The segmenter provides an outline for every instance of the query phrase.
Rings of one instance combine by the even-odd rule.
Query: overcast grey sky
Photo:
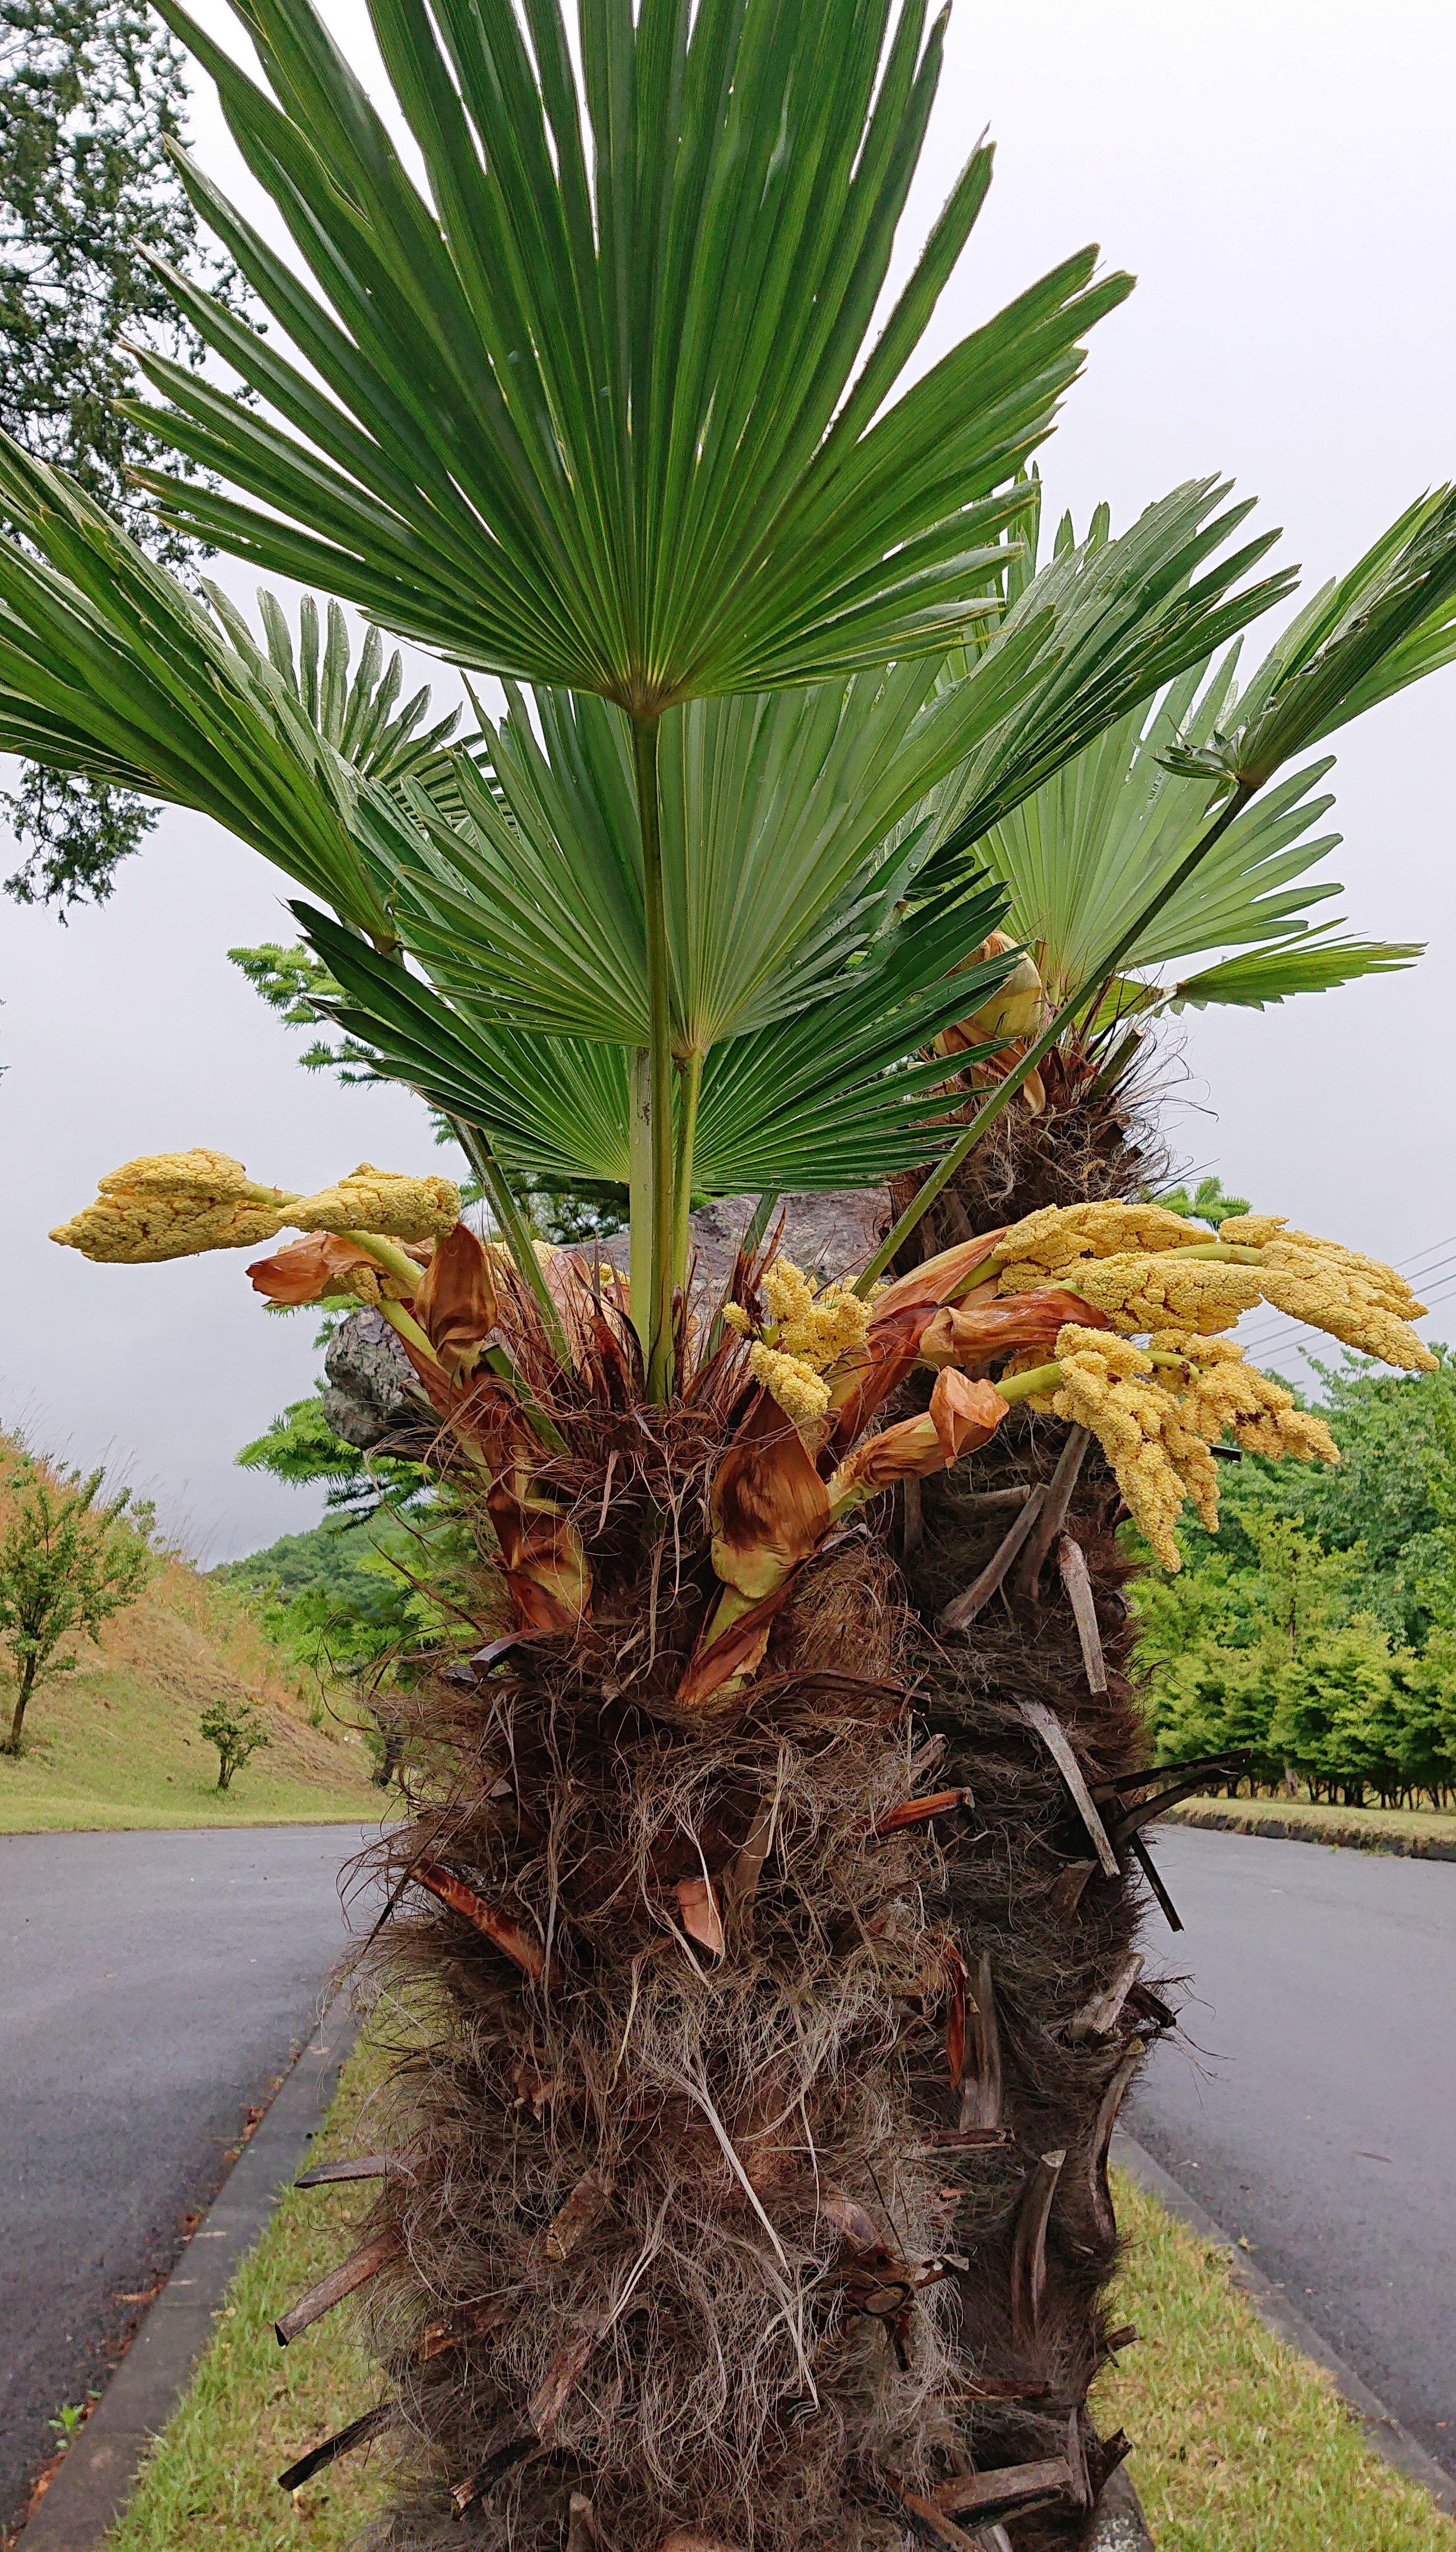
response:
[[[1216,470],[1235,478],[1314,581],[1346,565],[1408,497],[1456,473],[1456,157],[1451,147],[1456,12],[1428,1],[1247,0],[1025,0],[1015,12],[958,3],[937,118],[908,229],[922,229],[984,125],[998,143],[996,183],[926,350],[931,356],[1088,239],[1140,277],[1132,300],[1093,333],[1089,369],[1041,462],[1053,503],[1079,519],[1106,495],[1118,525],[1181,478]],[[89,1199],[97,1175],[135,1153],[207,1142],[234,1152],[268,1181],[308,1188],[365,1156],[394,1167],[429,1163],[421,1113],[401,1093],[344,1091],[296,1069],[302,1040],[279,1029],[225,958],[228,945],[290,935],[275,875],[200,819],[168,814],[106,907],[70,919],[0,906],[0,1124],[9,1297],[0,1365],[0,1424],[23,1420],[46,1447],[126,1465],[197,1550],[219,1559],[315,1521],[322,1499],[232,1468],[233,1450],[310,1383],[312,1320],[264,1318],[233,1253],[150,1269],[100,1269],[46,1242],[48,1226]],[[1450,741],[1456,667],[1346,734],[1335,775],[1345,914],[1359,931],[1430,942],[1418,970],[1273,1010],[1186,1021],[1172,1128],[1184,1156],[1300,1223],[1404,1261],[1439,1244],[1431,1333],[1456,1332],[1456,1214],[1450,1133],[1456,934]],[[209,99],[198,97],[201,156],[230,190],[255,201]],[[367,55],[362,11],[334,12],[358,61]]]

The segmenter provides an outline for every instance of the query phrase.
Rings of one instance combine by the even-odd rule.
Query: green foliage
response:
[[[0,423],[31,450],[66,469],[155,555],[183,563],[196,544],[158,520],[129,474],[157,453],[154,436],[116,403],[138,378],[124,342],[142,339],[187,369],[205,360],[205,348],[144,253],[151,250],[189,271],[204,291],[237,301],[236,280],[225,259],[198,242],[196,218],[167,153],[182,133],[187,103],[184,55],[138,0],[0,0]],[[137,848],[156,815],[138,796],[105,781],[56,773],[31,764],[0,801],[28,854],[7,888],[22,903],[105,900],[120,862]]]
[[[1322,1373],[1325,1416],[1342,1453],[1338,1467],[1275,1462],[1251,1454],[1220,1472],[1220,1530],[1213,1538],[1193,1521],[1179,1527],[1186,1567],[1177,1576],[1152,1568],[1137,1585],[1138,1652],[1159,1758],[1170,1761],[1244,1747],[1252,1782],[1276,1786],[1286,1774],[1307,1782],[1312,1794],[1357,1802],[1371,1789],[1386,1803],[1422,1796],[1441,1804],[1456,1784],[1456,1364],[1443,1348],[1436,1373],[1399,1378],[1354,1355]]]
[[[103,1498],[104,1468],[84,1476],[75,1468],[48,1475],[22,1450],[11,1459],[2,1485],[9,1512],[0,1543],[0,1635],[16,1689],[5,1752],[19,1754],[27,1707],[39,1684],[75,1668],[76,1657],[58,1653],[61,1642],[74,1632],[96,1642],[105,1623],[141,1595],[153,1570],[154,1507],[125,1489]]]
[[[1196,1191],[1191,1196],[1186,1184],[1161,1193],[1153,1200],[1168,1210],[1187,1219],[1204,1221],[1216,1233],[1225,1220],[1246,1215],[1251,1211],[1250,1201],[1226,1194],[1217,1175],[1207,1175],[1200,1180]]]
[[[684,9],[672,0],[584,17],[579,56],[563,8],[545,0],[526,26],[505,0],[449,20],[402,0],[376,13],[376,34],[429,192],[422,191],[343,52],[305,0],[260,0],[246,21],[270,95],[171,0],[163,13],[214,79],[235,139],[313,270],[314,293],[193,165],[185,172],[196,206],[254,282],[272,325],[261,344],[179,285],[183,305],[218,354],[286,420],[239,432],[227,394],[157,362],[148,375],[172,403],[147,422],[268,510],[158,481],[173,517],[284,574],[320,584],[405,635],[491,671],[606,696],[649,718],[676,699],[822,681],[952,643],[964,622],[969,568],[1019,507],[1003,490],[1082,368],[1081,337],[1131,288],[1082,251],[895,395],[982,206],[991,154],[976,152],[869,353],[869,337],[939,79],[945,27],[912,4],[888,37],[877,0]]]
[[[328,1508],[357,1516],[371,1514],[380,1506],[398,1510],[421,1497],[424,1475],[419,1464],[378,1453],[364,1453],[332,1433],[324,1418],[320,1384],[311,1396],[287,1406],[260,1437],[243,1447],[235,1458],[240,1467],[264,1471],[291,1485],[326,1482]]]
[[[374,1726],[365,1732],[381,1787],[395,1774],[402,1756],[401,1725],[390,1696],[404,1693],[445,1654],[478,1645],[477,1625],[453,1599],[462,1589],[469,1549],[463,1528],[443,1499],[407,1518],[375,1512],[364,1521],[327,1522],[310,1533],[283,1538],[268,1548],[212,1572],[215,1578],[245,1593],[295,1673],[311,1678],[321,1700],[343,1684],[371,1717]]]
[[[272,1743],[262,1714],[249,1704],[241,1706],[227,1697],[215,1700],[200,1717],[199,1730],[204,1741],[217,1747],[219,1757],[219,1776],[216,1788],[221,1792],[229,1789],[235,1772],[245,1766],[255,1752]]]

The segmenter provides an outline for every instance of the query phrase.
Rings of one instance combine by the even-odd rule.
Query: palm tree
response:
[[[73,488],[7,447],[0,481],[17,539],[0,553],[0,742],[212,813],[295,880],[346,1029],[457,1126],[507,1246],[481,1246],[446,1182],[360,1171],[302,1198],[205,1150],[126,1165],[58,1237],[99,1257],[155,1257],[304,1232],[251,1272],[274,1301],[354,1295],[390,1324],[433,1412],[430,1448],[476,1534],[478,1650],[421,1691],[426,1804],[390,1842],[380,1954],[428,1995],[369,2237],[343,2273],[282,2316],[292,2338],[347,2287],[368,2286],[389,2395],[288,2473],[287,2486],[384,2426],[408,2440],[392,2540],[425,2546],[458,2514],[490,2541],[884,2545],[1014,2514],[1027,2542],[1073,2542],[1111,2464],[1084,2406],[1111,2248],[1095,2127],[1060,2199],[1037,2109],[1001,2114],[992,2002],[937,1896],[930,1823],[968,1801],[917,1787],[933,1760],[898,1668],[910,1627],[863,1508],[990,1440],[1018,1399],[1153,1411],[1192,1478],[1201,1427],[1300,1431],[1276,1392],[1171,1347],[1143,1383],[1119,1343],[1149,1271],[1209,1307],[1299,1287],[1409,1356],[1398,1281],[1152,1217],[1135,1264],[1063,1224],[1081,1291],[1032,1278],[983,1231],[871,1298],[875,1268],[814,1298],[788,1267],[741,1261],[720,1316],[694,1329],[682,1282],[691,1197],[893,1176],[931,1157],[922,1213],[1056,1040],[1037,1038],[964,1130],[947,1118],[939,1036],[1007,982],[1003,893],[969,853],[1083,750],[1281,595],[1208,482],[1022,577],[1023,465],[1079,366],[1078,338],[1127,287],[1075,258],[893,398],[989,179],[977,153],[871,353],[862,355],[936,84],[940,32],[870,0],[583,9],[573,45],[552,0],[440,12],[379,0],[373,22],[429,199],[306,0],[254,0],[247,19],[272,97],[170,9],[219,85],[239,145],[288,224],[315,292],[191,170],[187,180],[270,314],[266,338],[195,312],[264,408],[156,366],[164,435],[245,496],[164,480],[164,507],[225,547],[354,601],[374,621],[521,689],[446,772],[374,748],[290,666],[272,611],[262,644],[151,567]],[[1433,643],[1456,587],[1456,507],[1433,506],[1283,657],[1255,715],[1213,753],[1203,794],[1228,800],[1061,1006],[1097,1004],[1148,921],[1287,761]],[[546,1166],[630,1187],[637,1285],[537,1255],[517,1190]],[[1063,1821],[1044,1806],[1023,1824],[1032,1914]],[[918,1364],[936,1372],[927,1408],[874,1432],[888,1398]],[[1072,2244],[1082,2267],[1047,2314],[1046,2263]],[[1089,2081],[1127,2059],[1086,2032]],[[954,774],[953,820],[915,818]],[[944,2182],[968,2175],[954,2231]],[[1120,1894],[1096,1938],[1118,1948]]]
[[[1145,1850],[1137,1819],[1212,1776],[1217,1764],[1166,1767],[1139,1786],[1147,1752],[1123,1591],[1135,1569],[1115,1525],[1126,1512],[1110,1462],[1087,1429],[1017,1416],[978,1458],[973,1481],[951,1471],[904,1487],[896,1547],[916,1616],[932,1636],[919,1660],[935,1699],[925,1726],[941,1749],[936,1779],[973,1785],[982,1819],[946,1842],[944,1902],[979,1989],[982,2064],[966,2115],[1014,2118],[1025,2137],[1087,2176],[1086,2156],[1101,2158],[1144,2050],[1172,2024],[1172,2008],[1144,1968],[1135,1883],[1145,1877],[1174,1929],[1182,1922]],[[1132,937],[1127,926],[1180,872],[1209,823],[1211,740],[1237,738],[1311,631],[1355,619],[1391,554],[1384,542],[1344,585],[1314,598],[1239,691],[1236,643],[1136,707],[996,824],[974,835],[974,859],[1008,892],[1005,933],[1028,953],[1008,986],[937,1041],[959,1075],[960,1118],[973,1117],[1079,987],[1098,986],[1097,1002],[1041,1043],[1029,1087],[988,1125],[892,1262],[903,1273],[925,1254],[1043,1211],[1147,1199],[1168,1176],[1160,1120],[1159,1023],[1193,1007],[1261,1008],[1413,963],[1418,945],[1359,940],[1319,916],[1340,888],[1317,870],[1340,837],[1324,830],[1330,756],[1297,769],[1238,811],[1211,851]],[[1040,2306],[1041,2344],[1077,2368],[1072,2391],[1092,2381],[1107,2335],[1086,2311],[1087,2255],[1064,2191],[1051,2221]],[[999,2219],[984,2219],[967,2328],[993,2363],[1012,2340],[1026,2219],[1003,2194]],[[925,886],[970,853],[959,822],[967,782],[956,774],[915,814],[953,848],[919,872]],[[1059,1731],[1115,1847],[1121,1882],[1106,1874],[1045,1737]],[[982,2420],[993,2461],[1052,2446],[1019,2406]],[[1450,622],[1439,617],[1386,672],[1415,680],[1456,653]],[[1112,2223],[1098,2158],[1092,2165],[1092,2215],[1105,2235]],[[890,1181],[892,1211],[905,1210],[924,1184],[915,1171]],[[1210,1218],[1209,1238],[1240,1231],[1237,1209]],[[987,1059],[984,1041],[999,1029],[1014,1041]],[[1098,961],[1121,938],[1119,973]],[[925,1400],[916,1377],[903,1405]],[[1107,536],[1103,510],[1089,538]]]

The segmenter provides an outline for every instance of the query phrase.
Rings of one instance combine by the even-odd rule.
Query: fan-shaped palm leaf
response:
[[[986,880],[965,896],[945,895],[880,941],[823,1000],[751,1034],[717,1042],[706,1060],[697,1104],[691,1186],[697,1195],[729,1195],[751,1189],[809,1190],[871,1183],[933,1158],[947,1140],[944,1065],[907,1061],[945,1025],[1003,981],[1008,961],[998,958],[950,976],[996,926],[1005,905],[1001,890]],[[606,1181],[626,1187],[631,1175],[631,1070],[628,1050],[592,1040],[525,1034],[501,1024],[487,1006],[452,1000],[304,904],[293,906],[309,944],[345,990],[345,1000],[317,1005],[351,1036],[368,1047],[381,1074],[405,1082],[433,1107],[485,1128],[502,1163],[520,1175],[568,1182]],[[685,1086],[678,1083],[678,1133]]]
[[[1130,288],[1122,274],[1093,282],[1094,250],[1071,259],[892,399],[990,181],[990,153],[974,155],[870,355],[864,352],[939,78],[944,21],[927,30],[925,0],[819,0],[812,9],[770,0],[644,0],[638,13],[581,0],[574,30],[558,0],[426,8],[421,0],[374,0],[372,27],[426,181],[417,188],[384,123],[308,0],[249,0],[239,11],[271,96],[170,0],[167,19],[214,78],[239,150],[283,216],[313,289],[190,167],[193,201],[240,261],[272,323],[259,338],[173,274],[172,289],[280,424],[173,366],[146,367],[171,402],[156,428],[258,503],[161,480],[167,511],[229,547],[357,601],[368,615],[475,666],[611,696],[640,716],[681,697],[823,679],[943,646],[964,627],[970,562],[1009,514],[1002,489],[1081,368],[1080,337]]]

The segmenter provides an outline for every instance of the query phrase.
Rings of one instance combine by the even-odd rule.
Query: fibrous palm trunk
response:
[[[1254,1449],[1335,1459],[1328,1433],[1221,1334],[1263,1298],[1406,1366],[1428,1361],[1396,1271],[1254,1216],[1217,1242],[1166,1208],[1116,1202],[1157,1173],[1115,1106],[1070,1090],[1061,1116],[1007,1131],[949,1208],[972,1228],[866,1303],[787,1264],[736,1268],[720,1340],[676,1306],[676,1397],[653,1402],[625,1303],[579,1264],[562,1271],[563,1363],[530,1297],[459,1223],[409,1276],[396,1327],[433,1414],[423,1451],[477,1534],[478,1569],[463,1598],[481,1645],[441,1667],[410,1701],[421,1809],[386,1841],[378,1958],[415,1988],[424,2037],[396,2077],[397,2128],[364,2250],[285,2319],[288,2336],[356,2284],[368,2286],[391,2396],[344,2441],[391,2424],[405,2442],[394,2552],[468,2539],[543,2552],[889,2551],[915,2540],[1056,2552],[1092,2542],[1124,2442],[1098,2436],[1088,2396],[1114,2344],[1102,2300],[1117,2249],[1105,2169],[1115,2117],[1148,2047],[1174,2016],[1139,1965],[1144,1821],[1161,1800],[1131,1683],[1117,1526],[1124,1492],[1153,1546],[1177,1564],[1170,1520],[1190,1494],[1213,1517],[1213,1448],[1229,1430]],[[307,1242],[254,1267],[254,1283],[286,1291],[317,1253]]]
[[[971,2005],[964,1967],[938,1904],[944,1866],[923,1797],[932,1755],[904,1671],[905,1612],[892,1562],[863,1530],[823,1545],[778,1614],[767,1658],[727,1707],[684,1708],[680,1695],[713,1599],[708,1483],[754,1392],[730,1358],[723,1407],[707,1391],[667,1413],[646,1408],[632,1383],[630,1331],[601,1325],[594,1370],[548,1410],[561,1442],[514,1517],[456,1464],[457,1496],[480,1527],[480,1630],[504,1621],[501,1564],[514,1571],[515,1623],[405,1701],[428,1803],[375,1856],[389,1895],[373,1956],[422,2017],[421,2043],[397,2073],[379,2193],[354,2266],[284,2316],[289,2337],[355,2280],[366,2288],[390,2401],[335,2444],[393,2427],[402,2476],[382,2540],[404,2552],[465,2542],[661,2552],[663,2546],[897,2547],[1051,2503],[1082,2513],[1102,2467],[1076,2420],[1029,2476],[1019,2429],[1003,2475],[971,2472],[966,2425],[983,2390],[958,2371],[949,2226],[963,2183],[1004,2180],[1003,2128],[962,2129]],[[591,1610],[574,1626],[518,1627],[563,1562],[565,1517],[590,1551]],[[1040,2404],[1043,2381],[1024,2346],[992,2378]],[[530,1369],[530,1307],[518,1303],[517,1365]]]
[[[1098,1443],[1059,1420],[1015,1411],[972,1467],[917,1484],[891,1529],[918,1623],[925,1725],[943,1744],[934,1779],[968,1789],[973,1803],[942,1829],[945,1918],[965,1959],[978,2011],[962,2112],[968,2122],[1001,2124],[1014,2139],[973,2176],[950,2239],[970,2265],[956,2274],[958,2349],[973,2370],[1045,2385],[1041,2397],[987,2398],[968,2410],[975,2459],[992,2465],[1059,2454],[1072,2419],[1090,2456],[1106,2463],[1125,2441],[1100,2446],[1084,2405],[1116,2340],[1104,2304],[1118,2245],[1106,2170],[1111,2129],[1152,2043],[1175,2022],[1167,2000],[1141,1973],[1151,1868],[1137,1834],[1118,1831],[1146,1793],[1149,1744],[1130,1669],[1131,1634],[1122,1590],[1133,1570],[1114,1539],[1122,1499]],[[1156,1142],[1119,1101],[1088,1102],[1051,1058],[1044,1114],[1007,1111],[909,1244],[928,1252],[1040,1210],[1144,1195],[1166,1167]],[[1013,2530],[1017,2552],[1049,2552],[1087,2540],[1088,2518],[1065,2499],[1024,2517]]]

